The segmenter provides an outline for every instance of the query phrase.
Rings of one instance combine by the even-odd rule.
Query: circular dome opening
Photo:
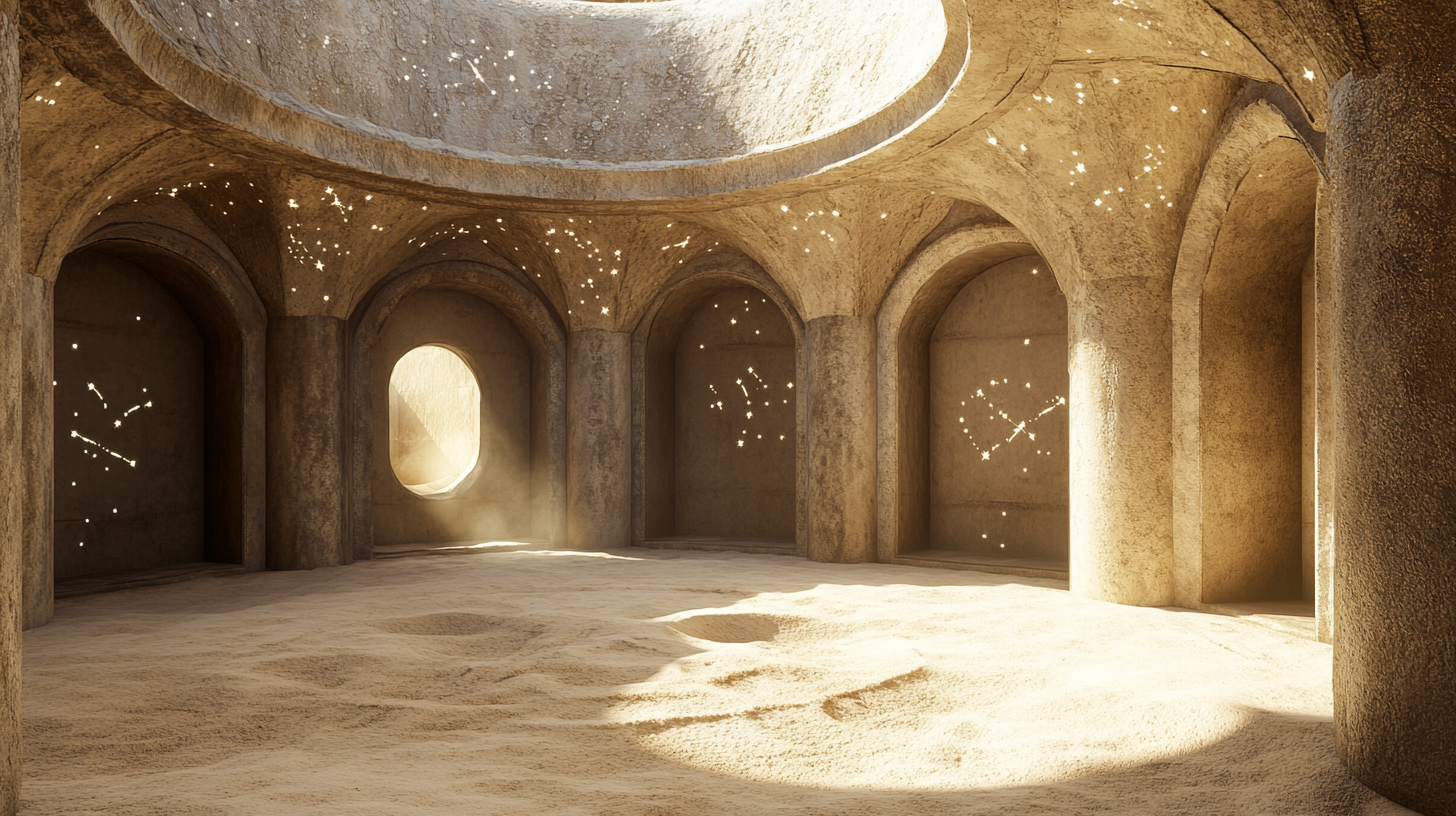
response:
[[[327,160],[386,175],[471,191],[544,198],[655,199],[724,192],[811,174],[867,152],[918,126],[958,84],[970,50],[965,0],[896,0],[890,4],[849,0],[672,0],[668,2],[581,2],[577,0],[446,0],[402,6],[382,0],[313,4],[266,0],[242,5],[221,0],[93,0],[98,16],[130,55],[191,110]]]
[[[405,488],[420,496],[438,496],[457,488],[475,469],[480,457],[480,412],[481,394],[475,375],[465,360],[452,349],[428,344],[409,351],[395,365],[389,381],[389,424],[390,458],[394,474]]]

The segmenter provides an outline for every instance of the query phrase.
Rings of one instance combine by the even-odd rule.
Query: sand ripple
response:
[[[61,601],[54,624],[25,634],[25,814],[277,814],[880,814],[1019,813],[1376,814],[1404,812],[1352,781],[1334,755],[1328,647],[1233,618],[1106,605],[1073,598],[1055,582],[875,565],[835,566],[770,556],[632,551],[613,553],[514,553],[378,561],[334,569],[223,578]]]

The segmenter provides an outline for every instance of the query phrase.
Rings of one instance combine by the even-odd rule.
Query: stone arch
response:
[[[1316,338],[1318,318],[1316,227],[1320,170],[1316,155],[1277,107],[1256,97],[1227,116],[1189,212],[1172,285],[1174,544],[1175,598],[1180,605],[1196,608],[1220,603],[1327,598],[1328,575],[1314,573],[1321,556],[1314,552],[1316,521],[1328,498],[1316,495],[1315,439],[1321,423]]]
[[[566,340],[564,327],[545,301],[513,275],[487,263],[455,259],[406,264],[361,301],[350,320],[349,370],[350,458],[348,467],[351,499],[348,512],[354,560],[369,559],[375,551],[376,463],[376,357],[389,320],[413,297],[447,293],[470,295],[480,306],[461,306],[501,316],[518,335],[529,356],[528,418],[529,450],[525,457],[529,483],[529,518],[527,536],[514,533],[515,537],[559,543],[564,531],[566,443]],[[435,513],[453,513],[474,499],[468,489],[435,497],[410,495],[408,500]],[[437,526],[442,530],[471,530],[485,521],[480,515]],[[420,344],[435,343],[458,349],[460,344],[446,339],[433,327],[421,336]],[[469,487],[476,492],[490,486],[482,481]],[[441,328],[452,329],[465,322],[456,320]],[[478,360],[471,367],[479,380]],[[431,303],[424,308],[440,308],[444,303]]]
[[[877,319],[878,411],[878,558],[881,562],[927,564],[927,559],[906,558],[907,553],[925,549],[930,518],[929,411],[928,407],[930,340],[943,316],[965,287],[982,274],[1022,258],[1041,257],[1029,239],[1017,229],[1007,224],[982,224],[956,230],[924,248],[898,275],[882,303]],[[1066,567],[1020,565],[1008,566],[1005,571],[1065,578]],[[1003,570],[994,564],[976,569]],[[1059,290],[1066,282],[1057,279]]]
[[[203,343],[204,552],[207,560],[249,571],[264,568],[265,548],[264,486],[266,430],[263,380],[267,315],[262,303],[236,259],[215,243],[185,231],[149,221],[107,222],[76,241],[64,258],[84,251],[108,256],[140,268],[175,298],[194,323]],[[26,625],[35,626],[49,620],[54,579],[51,543],[55,533],[51,493],[54,432],[52,335],[54,319],[54,280],[62,265],[58,260],[47,279],[28,277],[25,298],[25,383],[27,460],[37,472],[28,482],[31,492],[26,503]]]
[[[738,289],[754,291],[778,310],[793,337],[793,382],[802,380],[804,369],[802,353],[805,336],[804,324],[788,295],[766,271],[745,256],[727,253],[713,258],[704,257],[669,280],[649,304],[632,335],[632,391],[634,395],[632,424],[633,488],[632,517],[633,543],[643,545],[804,554],[807,464],[802,432],[805,419],[804,400],[793,400],[794,447],[792,451],[794,496],[793,542],[741,540],[744,536],[676,536],[675,507],[678,476],[676,472],[677,418],[675,413],[677,353],[679,342],[694,315],[717,293]]]

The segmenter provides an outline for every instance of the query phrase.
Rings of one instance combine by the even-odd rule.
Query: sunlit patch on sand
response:
[[[803,597],[747,600],[727,610],[696,610],[669,616],[661,621],[704,651],[673,661],[648,681],[627,688],[607,719],[631,729],[643,747],[712,772],[783,784],[816,785],[831,779],[838,785],[871,788],[974,789],[1053,782],[1203,749],[1235,733],[1250,720],[1242,705],[1203,695],[1207,687],[1160,678],[1157,667],[1135,665],[1135,651],[1124,662],[1107,659],[1093,646],[1079,662],[1074,644],[1035,643],[1041,659],[985,628],[964,642],[952,639],[958,621],[917,619],[926,637],[918,639],[875,614],[803,615]],[[815,594],[849,607],[842,590]],[[877,633],[884,628],[900,629],[900,637]]]
[[[1073,598],[1058,582],[877,565],[828,565],[776,557],[639,550],[598,553],[550,551],[390,559],[310,572],[273,572],[62,600],[53,624],[25,633],[26,816],[87,813],[328,814],[546,814],[1061,813],[1318,813],[1355,816],[1402,812],[1353,781],[1337,759],[1333,736],[1329,646],[1234,618],[1115,606]]]

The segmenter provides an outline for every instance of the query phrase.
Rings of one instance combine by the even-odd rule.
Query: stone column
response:
[[[805,436],[808,459],[807,502],[808,528],[807,557],[816,561],[846,563],[875,562],[876,490],[877,476],[875,362],[875,321],[870,317],[826,316],[807,321],[804,392],[801,398],[807,399]]]
[[[290,316],[270,318],[267,338],[267,562],[271,570],[309,569],[344,564],[351,560],[345,534],[345,515],[348,487],[345,464],[345,433],[348,421],[345,406],[345,321],[323,316]]]
[[[54,315],[54,283],[31,275],[22,275],[21,306],[22,343],[24,360],[22,367],[22,474],[24,482],[22,508],[23,551],[23,602],[22,625],[27,629],[45,625],[53,615],[54,583],[54,388],[53,343]]]
[[[567,547],[579,550],[598,550],[631,546],[631,492],[632,484],[630,438],[631,402],[631,337],[629,333],[603,330],[586,330],[570,333],[567,342]]]
[[[1072,592],[1082,597],[1137,606],[1170,606],[1174,600],[1172,518],[1172,417],[1171,290],[1168,282],[1153,278],[1125,277],[1084,282],[1069,298],[1070,574]]]
[[[1450,102],[1456,67],[1449,50],[1450,28],[1435,20],[1426,27],[1407,30],[1413,43],[1442,31],[1444,52],[1388,62],[1380,69],[1347,75],[1333,88],[1328,161],[1331,176],[1336,355],[1334,460],[1337,495],[1335,589],[1338,628],[1334,644],[1335,723],[1339,754],[1358,779],[1382,794],[1427,816],[1456,815],[1456,514],[1456,190],[1456,107]],[[1450,23],[1456,20],[1449,6],[1440,6]]]
[[[23,531],[20,501],[25,496],[21,438],[21,364],[22,360],[20,287],[22,271],[20,249],[21,194],[19,166],[20,118],[20,72],[16,0],[0,0],[0,816],[12,816],[18,811],[21,770],[21,738],[20,719],[22,576]]]
[[[1330,214],[1330,192],[1327,181],[1321,180],[1318,189],[1314,262],[1315,291],[1312,326],[1314,337],[1314,487],[1315,603],[1317,636],[1322,643],[1333,643],[1336,628],[1334,594],[1334,567],[1337,549],[1335,538],[1335,520],[1338,512],[1333,447],[1336,430],[1333,381],[1337,365],[1334,343],[1335,325]]]

